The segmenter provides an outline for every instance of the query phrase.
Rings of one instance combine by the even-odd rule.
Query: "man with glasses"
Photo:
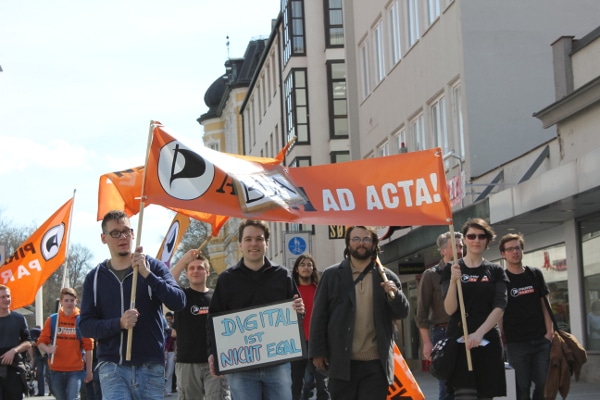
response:
[[[394,353],[394,320],[406,318],[409,311],[409,302],[402,292],[399,278],[388,269],[384,269],[386,280],[377,271],[376,261],[379,250],[377,234],[373,228],[362,226],[354,226],[347,229],[345,239],[344,261],[328,268],[322,274],[315,296],[310,328],[309,355],[317,369],[329,376],[328,388],[332,399],[356,400],[361,399],[386,400],[388,392],[388,387],[393,383],[394,373],[393,357]]]
[[[462,257],[463,244],[462,240],[464,236],[459,232],[454,232],[455,237],[452,241],[452,232],[446,232],[438,236],[437,241],[437,246],[442,258],[437,265],[424,271],[421,278],[418,289],[418,305],[416,317],[416,322],[420,332],[422,343],[422,352],[425,359],[429,360],[433,346],[436,342],[445,338],[449,318],[444,309],[443,299],[440,281],[442,272],[448,263],[453,262],[453,253],[452,246],[455,246],[458,258]],[[445,381],[439,381],[439,400],[450,400],[454,398],[452,392],[448,390]]]
[[[134,233],[129,220],[124,212],[113,210],[103,217],[101,239],[109,250],[111,256],[89,272],[84,281],[80,323],[80,329],[83,336],[97,339],[98,348],[97,355],[100,381],[104,398],[113,399],[120,398],[142,400],[163,399],[165,385],[164,346],[163,303],[173,311],[181,310],[185,304],[185,294],[176,282],[164,263],[144,254],[141,246],[133,250]],[[136,288],[135,307],[131,308],[132,283],[134,271],[133,266],[137,267],[139,275]],[[131,360],[126,360],[128,329],[134,329],[131,350]]]
[[[552,321],[545,305],[548,297],[549,291],[541,270],[523,265],[522,261],[524,245],[524,238],[519,234],[507,234],[500,239],[499,248],[502,256],[506,261],[506,273],[509,279],[508,290],[508,301],[501,324],[506,345],[507,359],[515,371],[517,395],[517,400],[544,400],[544,389],[548,367],[553,331]],[[534,386],[532,395],[531,391],[532,382]]]

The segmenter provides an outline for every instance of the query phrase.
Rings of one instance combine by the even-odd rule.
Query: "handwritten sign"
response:
[[[306,357],[306,344],[301,321],[292,306],[294,301],[290,300],[234,312],[222,313],[211,315],[213,330],[213,343],[215,343],[216,355],[215,363],[219,373],[223,374],[237,371],[287,362]]]

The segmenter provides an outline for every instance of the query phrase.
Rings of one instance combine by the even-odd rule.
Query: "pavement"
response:
[[[600,397],[600,383],[591,383],[577,382],[573,380],[571,386],[568,396],[568,400],[598,400]],[[429,372],[421,371],[413,371],[413,374],[419,385],[426,399],[430,400],[434,400],[438,398],[438,382]],[[55,397],[51,396],[30,397],[30,398],[48,400],[55,400]],[[175,394],[165,399],[176,399]],[[505,399],[511,399],[515,397],[506,397]],[[558,397],[560,400],[560,395]]]

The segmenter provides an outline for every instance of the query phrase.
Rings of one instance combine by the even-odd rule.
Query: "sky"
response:
[[[229,58],[242,58],[250,40],[269,37],[272,21],[279,13],[280,0],[103,0],[1,0],[0,5],[0,117],[0,217],[16,226],[40,226],[76,192],[69,245],[80,244],[91,249],[93,266],[110,256],[100,240],[101,226],[96,220],[99,177],[105,173],[144,165],[150,121],[159,121],[189,147],[201,146],[203,129],[195,119],[209,110],[204,103],[204,95],[209,86],[225,72],[224,63]],[[173,212],[152,204],[144,210],[141,241],[145,253],[155,257],[173,217]],[[130,222],[137,232],[138,220],[135,216]]]

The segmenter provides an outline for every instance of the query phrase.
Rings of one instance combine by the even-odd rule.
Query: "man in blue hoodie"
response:
[[[80,329],[83,336],[96,338],[98,346],[97,356],[100,381],[104,398],[117,399],[117,398],[143,400],[163,399],[165,386],[164,373],[164,344],[165,334],[162,319],[162,304],[175,311],[181,310],[185,304],[185,294],[176,282],[164,263],[144,254],[141,246],[133,250],[134,233],[128,217],[121,211],[111,211],[103,218],[101,240],[108,246],[111,257],[89,272],[85,279],[81,306]],[[130,308],[134,264],[139,269],[136,291],[135,308]],[[133,336],[130,361],[126,361],[127,334],[129,328],[133,328]]]

